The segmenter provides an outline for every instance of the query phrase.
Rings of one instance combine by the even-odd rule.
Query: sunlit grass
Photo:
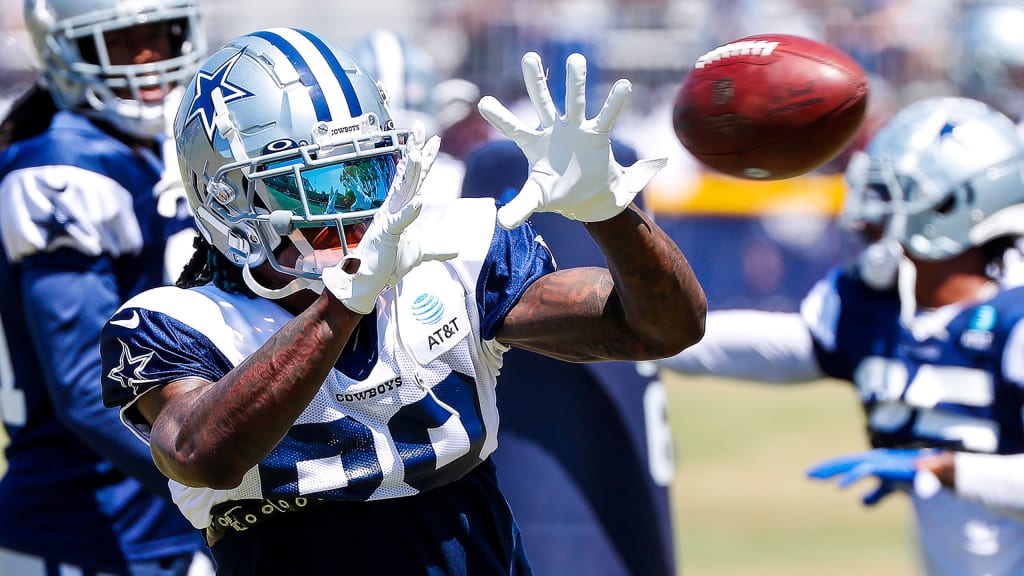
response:
[[[804,479],[804,469],[822,459],[867,448],[861,411],[853,388],[833,380],[801,385],[767,385],[708,378],[683,378],[667,374],[663,376],[669,391],[670,412],[677,453],[677,474],[672,490],[675,532],[681,574],[688,576],[850,576],[868,574],[903,575],[916,574],[909,501],[900,496],[891,497],[873,509],[862,506],[858,497],[874,485],[868,479],[843,492],[833,484]]]

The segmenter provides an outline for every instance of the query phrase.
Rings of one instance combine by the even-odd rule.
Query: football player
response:
[[[568,59],[565,115],[556,113],[540,58],[530,52],[522,58],[523,75],[541,124],[530,127],[491,96],[480,100],[479,112],[524,150],[532,171],[521,192],[499,210],[491,198],[424,203],[420,188],[439,146],[438,138],[395,128],[375,82],[343,51],[313,33],[277,27],[232,39],[205,62],[184,98],[174,125],[182,175],[203,241],[177,287],[156,288],[127,301],[109,320],[102,335],[104,401],[148,444],[159,468],[170,477],[175,500],[192,525],[203,529],[223,574],[527,574],[532,572],[511,511],[498,487],[491,455],[497,447],[498,419],[495,386],[503,352],[513,346],[571,361],[638,360],[671,355],[700,339],[706,305],[701,288],[677,246],[631,201],[664,162],[649,158],[624,169],[611,155],[608,134],[632,87],[626,79],[615,83],[599,115],[585,118],[585,59],[576,53]],[[558,212],[587,230],[609,266],[556,270],[549,251],[526,219],[535,212]]]
[[[874,136],[864,153],[855,154],[848,166],[845,220],[869,235],[878,251],[897,254],[896,270],[871,271],[871,258],[834,270],[808,293],[798,315],[729,309],[710,313],[707,336],[699,345],[660,363],[667,369],[688,374],[712,374],[770,382],[798,382],[830,377],[854,383],[866,413],[871,451],[839,457],[810,468],[809,477],[824,480],[838,477],[843,488],[865,477],[877,477],[878,487],[864,495],[863,502],[871,506],[893,491],[906,491],[913,501],[924,565],[929,575],[1008,575],[1024,573],[1024,428],[1024,362],[1024,290],[1020,281],[1020,253],[1014,243],[1024,232],[1024,148],[1012,120],[981,102],[959,98],[934,98],[905,107]]]
[[[514,348],[505,354],[496,398],[501,410],[500,448],[494,455],[500,485],[514,512],[537,574],[565,574],[575,572],[592,576],[633,575],[670,576],[676,573],[668,487],[674,474],[674,455],[664,389],[653,364],[620,362],[570,363]],[[528,160],[512,141],[498,140],[480,145],[467,159],[462,197],[491,197],[504,204],[520,190],[529,172]],[[556,214],[536,214],[530,221],[551,248],[560,266],[602,266],[602,252],[588,239],[585,230]],[[613,140],[613,153],[619,162],[628,166],[637,160],[634,150]],[[640,194],[635,203],[643,208]]]
[[[118,0],[27,0],[24,19],[44,67],[43,82],[20,102],[2,130],[7,146],[0,156],[0,290],[6,297],[0,300],[0,407],[9,442],[4,451],[8,467],[0,486],[0,574],[24,576],[62,574],[177,574],[213,572],[201,535],[182,519],[171,502],[167,481],[154,465],[148,451],[101,405],[99,335],[104,322],[129,296],[164,283],[163,257],[168,237],[191,226],[186,204],[170,202],[168,218],[158,213],[158,192],[173,191],[176,163],[166,173],[160,140],[167,124],[166,106],[176,107],[174,96],[197,70],[206,49],[194,0],[155,0],[143,3]]]

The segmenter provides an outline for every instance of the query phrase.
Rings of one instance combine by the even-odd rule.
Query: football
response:
[[[685,148],[708,167],[735,177],[758,180],[781,180],[810,172],[833,158],[853,139],[864,116],[868,94],[867,76],[856,61],[838,48],[813,40],[792,35],[767,34],[747,37],[718,47],[699,58],[678,89],[673,108],[673,122],[676,135]]]

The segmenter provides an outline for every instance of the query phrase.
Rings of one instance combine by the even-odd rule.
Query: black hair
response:
[[[174,285],[180,288],[189,288],[212,283],[225,292],[243,295],[250,298],[257,298],[256,294],[245,284],[242,274],[242,269],[234,264],[201,236],[197,234],[193,244],[195,251],[192,257],[184,267],[181,274]]]
[[[979,246],[989,270],[993,271],[1000,276],[1007,272],[1003,268],[1003,259],[1006,252],[1011,249],[1016,249],[1016,243],[1020,236],[1003,236],[995,238]]]
[[[31,87],[14,102],[8,114],[0,123],[0,150],[5,149],[13,143],[27,139],[45,132],[49,126],[53,117],[58,110],[47,88],[37,81],[33,83]]]

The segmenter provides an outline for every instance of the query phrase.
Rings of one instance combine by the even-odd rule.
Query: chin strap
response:
[[[871,288],[875,290],[887,290],[895,287],[899,264],[904,255],[898,242],[893,239],[889,238],[871,244],[864,249],[857,258],[858,269],[862,280]]]
[[[897,286],[900,303],[900,319],[902,324],[912,331],[917,309],[915,292],[916,286],[916,268],[912,261],[904,255],[900,257],[898,265],[897,282]]]
[[[247,260],[243,268],[243,278],[247,287],[251,289],[254,293],[261,297],[273,300],[284,298],[305,289],[309,289],[318,294],[322,293],[324,286],[323,282],[319,279],[313,279],[297,277],[284,286],[278,289],[272,289],[264,286],[252,275],[250,266]]]

